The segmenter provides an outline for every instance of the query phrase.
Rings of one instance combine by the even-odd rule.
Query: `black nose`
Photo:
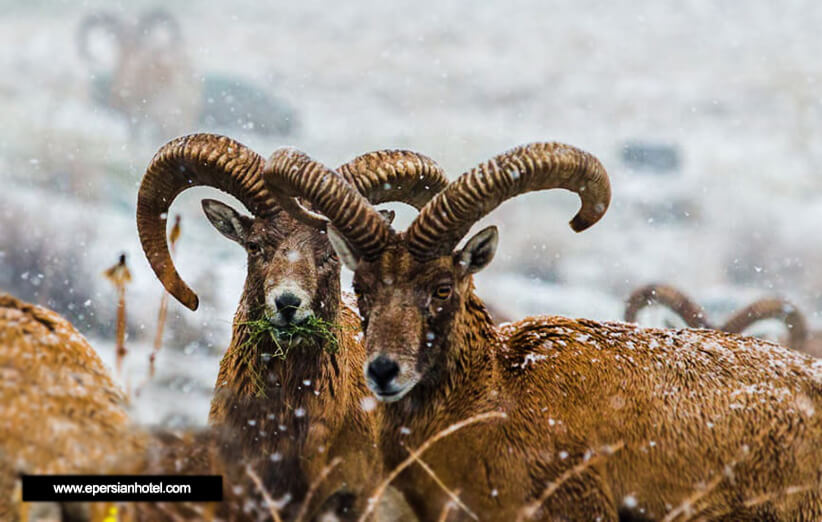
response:
[[[384,389],[399,373],[400,368],[396,362],[385,356],[379,356],[369,364],[367,372],[369,377],[376,383],[379,388]]]
[[[277,310],[282,316],[285,321],[292,322],[295,315],[301,302],[301,299],[292,293],[287,292],[275,298],[275,303]]]

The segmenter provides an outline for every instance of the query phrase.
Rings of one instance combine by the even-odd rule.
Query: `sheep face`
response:
[[[248,267],[244,298],[251,317],[267,319],[277,327],[303,323],[313,315],[328,320],[336,313],[340,296],[340,264],[329,243],[326,235],[293,219],[284,211],[267,218],[253,218],[242,215],[230,207],[214,200],[203,200],[203,208],[210,222],[225,236],[243,246],[248,256]]]
[[[388,402],[399,400],[420,383],[436,381],[437,371],[445,359],[443,348],[460,315],[473,286],[472,275],[486,266],[493,257],[497,242],[497,228],[491,227],[480,232],[469,241],[463,249],[429,261],[419,262],[412,257],[400,235],[373,261],[357,259],[344,242],[338,241],[332,234],[332,243],[340,256],[355,270],[354,288],[358,296],[367,353],[367,358],[364,369],[368,386],[378,399]]]

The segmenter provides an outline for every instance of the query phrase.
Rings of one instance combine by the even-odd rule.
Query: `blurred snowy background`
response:
[[[620,320],[627,293],[646,282],[668,282],[692,294],[717,321],[754,298],[780,294],[798,304],[815,326],[822,327],[822,246],[816,233],[822,218],[822,177],[815,167],[822,161],[822,62],[815,57],[822,42],[822,4],[811,2],[642,0],[628,4],[592,0],[480,2],[458,1],[342,2],[168,1],[161,5],[144,1],[3,1],[0,14],[0,289],[66,314],[112,365],[116,293],[100,273],[125,251],[134,277],[128,289],[129,349],[125,383],[134,389],[144,380],[162,287],[151,272],[138,243],[134,215],[137,186],[150,157],[168,139],[188,132],[213,131],[233,136],[266,156],[279,145],[294,144],[330,166],[377,148],[411,148],[439,160],[451,177],[517,144],[539,140],[561,140],[595,153],[610,171],[614,192],[612,207],[602,222],[578,236],[565,225],[577,208],[577,197],[561,192],[532,194],[508,203],[479,225],[501,224],[501,246],[495,263],[476,278],[480,295],[510,318],[542,313]],[[176,258],[181,274],[201,296],[201,309],[193,314],[173,301],[157,378],[133,401],[138,418],[146,422],[204,424],[220,357],[230,338],[230,326],[246,269],[243,251],[210,228],[198,203],[215,192],[196,188],[181,196],[171,211],[183,215],[183,233]]]

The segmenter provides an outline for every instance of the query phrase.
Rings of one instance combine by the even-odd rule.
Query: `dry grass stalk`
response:
[[[747,508],[757,506],[771,501],[778,498],[790,496],[796,494],[804,493],[813,489],[812,486],[804,485],[806,486],[791,486],[786,488],[781,491],[772,493],[764,493],[753,498],[747,500],[742,504]]]
[[[743,445],[739,450],[737,457],[733,460],[724,468],[723,472],[717,473],[708,484],[701,488],[697,488],[694,492],[675,508],[668,513],[662,520],[662,522],[671,522],[681,515],[684,515],[683,522],[694,518],[700,512],[694,509],[696,504],[722,483],[739,463],[750,453],[750,448],[757,447],[762,440],[770,431],[770,425],[760,430],[755,438],[753,446]]]
[[[206,522],[214,522],[216,515],[217,503],[210,503],[205,506],[203,513],[203,520]]]
[[[149,359],[149,379],[153,378],[155,374],[155,362],[157,354],[162,349],[164,330],[167,316],[168,298],[168,292],[163,288],[158,314],[157,328],[154,341],[153,349]],[[182,217],[179,214],[175,216],[175,221],[171,231],[169,234],[170,252],[173,257],[176,243],[180,236],[181,230],[180,222]]]
[[[18,512],[19,516],[19,520],[24,521],[28,521],[29,517],[30,507],[28,503],[22,501],[22,484],[20,480],[16,480],[14,488],[13,497],[19,507]]]
[[[126,263],[126,256],[124,253],[120,255],[118,263],[109,268],[104,272],[104,276],[115,286],[118,296],[117,318],[116,331],[116,368],[118,377],[122,376],[122,363],[127,353],[125,345],[126,319],[126,303],[125,292],[126,286],[131,280],[131,275]]]
[[[158,320],[153,349],[149,358],[149,379],[153,378],[155,374],[155,363],[157,354],[162,347],[162,342],[167,313],[168,299],[167,291],[163,290],[158,313]]]
[[[453,424],[429,438],[415,450],[411,451],[409,456],[393,469],[386,479],[379,485],[369,499],[367,508],[363,514],[358,520],[358,522],[365,522],[373,512],[388,486],[398,475],[414,462],[427,450],[435,443],[441,439],[469,425],[485,421],[496,418],[505,418],[508,416],[503,412],[486,412]]]
[[[342,462],[341,457],[336,457],[326,466],[323,469],[315,481],[311,484],[304,500],[296,517],[295,522],[302,522],[306,516],[310,502],[313,496],[321,483],[325,480],[332,470]]]
[[[465,505],[461,500],[456,491],[451,491],[436,474],[421,458],[417,457],[415,460],[429,475],[440,488],[448,495],[451,500],[445,505],[443,511],[444,513],[449,510],[449,506],[455,506],[460,508],[474,520],[479,520],[478,516]]]
[[[276,504],[264,486],[260,478],[250,465],[246,465],[246,473],[255,485],[257,489],[261,494],[268,508],[270,516],[274,522],[283,522],[276,508]]]
[[[153,509],[163,515],[162,517],[157,517],[161,520],[167,520],[175,522],[186,522],[190,519],[185,518],[181,515],[177,513],[172,503],[154,503]],[[123,520],[119,522],[127,522]]]
[[[779,498],[802,493],[813,490],[813,486],[790,486],[780,491],[769,493],[763,493],[755,497],[749,499],[743,502],[744,507],[749,508],[761,505]],[[718,513],[712,513],[710,519],[716,519],[727,515],[729,511],[726,511]],[[710,520],[705,517],[699,517],[698,521]]]
[[[536,501],[522,507],[519,511],[517,518],[517,522],[532,518],[546,501],[552,495],[567,481],[572,478],[578,476],[591,467],[598,464],[611,455],[624,448],[624,442],[621,441],[614,444],[604,446],[597,450],[594,455],[589,457],[561,474],[558,478],[550,483]]]
[[[438,522],[446,522],[450,513],[458,505],[453,501],[449,501],[444,504],[443,508],[438,518]],[[454,493],[458,496],[460,494],[461,490],[457,489]],[[421,460],[417,462],[422,462]]]
[[[685,515],[684,521],[689,520],[698,513],[693,510],[696,503],[706,496],[712,491],[724,480],[725,476],[723,473],[717,473],[715,477],[705,486],[696,490],[692,495],[687,498],[663,518],[663,522],[670,522],[680,515]]]
[[[148,360],[149,364],[149,380],[154,376],[154,362],[157,358],[157,354],[163,346],[163,335],[166,325],[166,317],[168,314],[168,293],[164,287],[162,297],[160,297],[160,308],[157,314],[157,331],[154,336],[154,347]],[[169,247],[172,257],[174,254],[174,247],[180,237],[180,216],[178,213],[174,218],[174,225],[168,235]]]

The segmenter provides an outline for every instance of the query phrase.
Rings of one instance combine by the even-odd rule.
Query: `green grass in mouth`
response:
[[[256,320],[247,321],[242,324],[248,328],[248,338],[245,344],[256,345],[263,341],[271,341],[275,349],[273,353],[266,354],[267,357],[279,358],[285,360],[293,346],[299,344],[298,341],[307,341],[314,340],[322,344],[324,351],[333,354],[339,351],[339,341],[338,336],[343,329],[342,325],[330,322],[313,315],[298,324],[290,323],[283,326],[277,326],[265,318]]]
[[[340,347],[339,336],[345,327],[312,315],[300,324],[289,323],[283,326],[278,326],[265,318],[239,323],[246,327],[248,336],[242,347],[249,349],[242,350],[242,365],[246,367],[255,388],[257,397],[265,397],[264,387],[265,383],[263,369],[264,363],[273,358],[285,360],[293,348],[299,346],[300,342],[313,341],[321,343],[324,351],[330,354],[338,353]],[[261,343],[265,343],[274,347],[273,352],[261,352],[255,348]]]

